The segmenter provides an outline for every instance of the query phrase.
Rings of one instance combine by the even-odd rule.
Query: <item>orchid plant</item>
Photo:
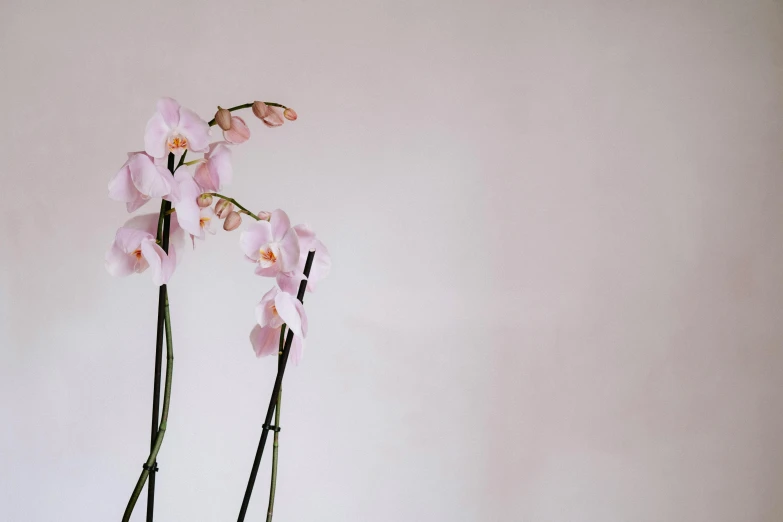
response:
[[[267,522],[272,520],[277,471],[282,380],[289,355],[297,365],[302,359],[308,322],[303,305],[304,291],[315,291],[317,283],[328,275],[331,264],[329,251],[306,224],[293,226],[284,210],[252,212],[233,198],[222,194],[233,178],[232,159],[233,147],[249,140],[251,135],[248,124],[235,111],[248,109],[268,127],[278,127],[298,117],[294,110],[278,103],[256,101],[226,109],[219,107],[213,119],[206,121],[171,98],[158,100],[156,111],[147,123],[144,135],[144,150],[129,153],[127,160],[109,183],[109,198],[124,203],[129,214],[135,212],[152,199],[161,198],[160,212],[134,216],[118,229],[105,258],[106,269],[111,275],[122,276],[150,271],[153,284],[159,286],[157,337],[150,452],[123,515],[123,522],[128,521],[144,486],[148,482],[147,522],[152,521],[158,456],[167,427],[173,372],[173,346],[167,285],[174,273],[188,241],[194,249],[196,240],[204,241],[208,234],[215,234],[219,221],[226,232],[241,227],[242,215],[254,220],[239,236],[239,246],[246,259],[255,265],[255,275],[275,279],[276,285],[263,295],[255,310],[256,323],[250,331],[250,343],[257,357],[278,355],[278,371],[238,521],[244,519],[268,433],[274,431],[273,459]],[[162,410],[160,403],[163,333],[166,343],[166,368]],[[216,124],[222,132],[222,140],[212,141],[211,130]]]

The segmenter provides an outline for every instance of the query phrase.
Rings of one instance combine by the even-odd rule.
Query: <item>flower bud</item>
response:
[[[261,220],[265,221],[269,221],[271,217],[271,213],[266,211],[262,211],[258,212],[257,217]]]
[[[291,121],[295,121],[298,117],[296,112],[292,109],[290,108],[286,108],[283,113],[284,116],[287,120]]]
[[[231,127],[231,114],[229,110],[219,107],[215,115],[215,120],[219,127],[224,131],[228,131]]]
[[[235,211],[231,211],[226,217],[223,226],[224,230],[229,231],[234,230],[240,226],[242,220],[240,214]]]
[[[210,206],[212,202],[212,198],[213,199],[211,194],[205,193],[206,194],[201,194],[197,199],[197,203],[200,208],[205,208]]]
[[[262,119],[262,120],[267,117],[269,111],[269,107],[263,102],[259,101],[255,101],[252,106],[252,110],[254,114],[257,118]]]
[[[224,199],[220,199],[222,200],[218,201],[215,207],[215,212],[217,216],[221,219],[225,219],[234,208],[234,204],[229,201]]]

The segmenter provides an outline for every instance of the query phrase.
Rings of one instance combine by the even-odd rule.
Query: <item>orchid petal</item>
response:
[[[290,272],[279,272],[276,276],[276,281],[279,287],[282,291],[293,295],[297,293],[300,285],[300,282],[305,279],[304,275],[302,273]]]
[[[175,260],[169,258],[165,251],[152,239],[142,241],[141,248],[141,252],[143,257],[149,264],[153,272],[153,282],[157,285],[166,284],[169,280],[176,266]]]
[[[200,162],[196,168],[194,179],[199,186],[205,191],[214,192],[220,190],[220,186],[219,179],[216,173],[212,172],[209,167],[208,163],[206,161]]]
[[[255,325],[250,334],[250,342],[258,358],[271,355],[278,353],[279,349],[280,328],[263,327]]]
[[[188,144],[187,148],[193,152],[205,152],[209,149],[210,132],[210,128],[208,123],[199,117],[196,113],[189,109],[182,107],[179,111],[179,123],[178,128],[187,140]]]
[[[247,125],[241,117],[235,116],[231,116],[231,127],[228,131],[224,131],[223,134],[224,138],[229,142],[235,144],[242,144],[250,138],[250,131]]]
[[[296,269],[300,256],[300,246],[298,237],[294,229],[289,229],[279,244],[280,250],[280,258],[278,261],[279,266],[279,271],[284,272],[288,272]]]
[[[200,225],[201,210],[196,201],[201,191],[194,179],[187,170],[180,168],[175,174],[174,178],[178,185],[179,189],[179,199],[173,203],[178,217],[178,223],[184,230],[193,235],[202,239],[204,235]]]
[[[137,190],[146,197],[162,197],[168,195],[172,189],[171,176],[165,168],[154,164],[151,158],[145,154],[141,153],[135,155],[128,160],[128,164],[132,181]]]
[[[217,184],[218,186],[217,190],[231,183],[233,176],[233,169],[231,161],[232,157],[232,152],[225,142],[218,142],[211,145],[207,156],[210,172],[217,176],[218,180]]]
[[[270,223],[266,221],[259,221],[250,225],[240,236],[240,246],[245,255],[254,261],[258,261],[260,256],[259,249],[264,245],[272,241],[272,233]]]
[[[156,108],[157,111],[161,116],[166,125],[171,129],[177,127],[180,122],[180,104],[175,100],[169,97],[163,97],[157,101]]]
[[[289,360],[293,362],[295,365],[299,365],[303,358],[304,352],[304,346],[305,342],[304,338],[298,336],[294,336],[292,342],[289,353]]]
[[[271,214],[269,222],[271,226],[274,241],[280,241],[285,235],[291,227],[288,215],[282,209],[276,209]]]
[[[109,183],[108,187],[109,193],[109,198],[114,200],[128,203],[137,199],[138,191],[132,181],[127,161],[120,170],[115,175]]]
[[[143,241],[150,238],[155,238],[151,234],[145,231],[126,227],[122,227],[116,231],[115,243],[121,250],[127,254],[130,254],[138,250]]]
[[[269,127],[276,127],[282,125],[285,121],[283,114],[283,109],[277,107],[271,106],[267,106],[268,110],[266,116],[262,120],[265,125]]]
[[[303,307],[297,307],[295,303],[298,302],[295,297],[287,293],[281,292],[275,296],[275,307],[279,315],[295,335],[299,336],[303,336],[303,323],[306,327],[306,318]]]
[[[136,260],[135,256],[130,255],[122,250],[115,241],[105,255],[105,267],[109,274],[116,277],[126,276],[132,274],[135,270]]]
[[[166,145],[166,140],[171,129],[166,123],[163,116],[160,113],[156,112],[147,123],[144,136],[145,152],[155,158],[163,158],[167,156],[168,152]]]

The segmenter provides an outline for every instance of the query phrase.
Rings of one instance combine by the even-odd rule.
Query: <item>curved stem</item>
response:
[[[155,463],[166,431],[170,402],[172,377],[173,373],[173,344],[171,330],[168,295],[164,285],[164,310],[167,351],[167,359],[163,406],[157,435],[153,446],[127,505],[122,520],[124,522],[128,522],[132,513],[139,496]]]
[[[239,208],[241,212],[247,214],[259,222],[260,218],[249,210],[236,201],[235,199],[215,192],[205,193],[205,194],[229,201]]]
[[[274,433],[273,440],[272,470],[268,508],[266,522],[271,522],[273,517],[278,465],[279,434],[282,396],[282,386],[278,394],[275,412],[275,423],[276,429]],[[286,325],[283,325],[281,329],[278,358],[278,372],[284,347]]]
[[[238,110],[249,108],[253,107],[253,102],[247,103],[236,106],[226,109],[231,112]],[[262,102],[268,106],[272,106],[280,108],[287,109],[285,105],[273,102]],[[211,128],[211,126],[215,125],[216,121],[214,118],[207,123]]]

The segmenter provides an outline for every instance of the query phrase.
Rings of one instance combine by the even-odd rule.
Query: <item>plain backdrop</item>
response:
[[[217,107],[267,99],[295,107],[301,118],[272,130],[245,112],[253,137],[234,151],[235,181],[226,191],[256,210],[280,208],[314,228],[333,253],[333,273],[306,302],[311,328],[305,360],[285,376],[276,521],[595,521],[777,521],[783,519],[783,147],[783,5],[772,1],[310,1],[132,2],[4,0],[0,6],[0,264],[0,521],[118,521],[148,452],[157,292],[148,274],[115,280],[104,271],[103,255],[127,215],[123,205],[107,199],[107,183],[130,151],[142,149],[144,127],[159,97],[171,95],[209,120]],[[186,257],[169,285],[176,359],[169,430],[161,450],[155,521],[232,521],[237,516],[273,381],[275,359],[256,359],[247,340],[255,305],[273,282],[255,276],[238,249],[239,232],[219,232]],[[270,458],[266,454],[247,520],[265,520]],[[132,520],[144,520],[144,495]],[[155,201],[138,212],[157,212]]]

